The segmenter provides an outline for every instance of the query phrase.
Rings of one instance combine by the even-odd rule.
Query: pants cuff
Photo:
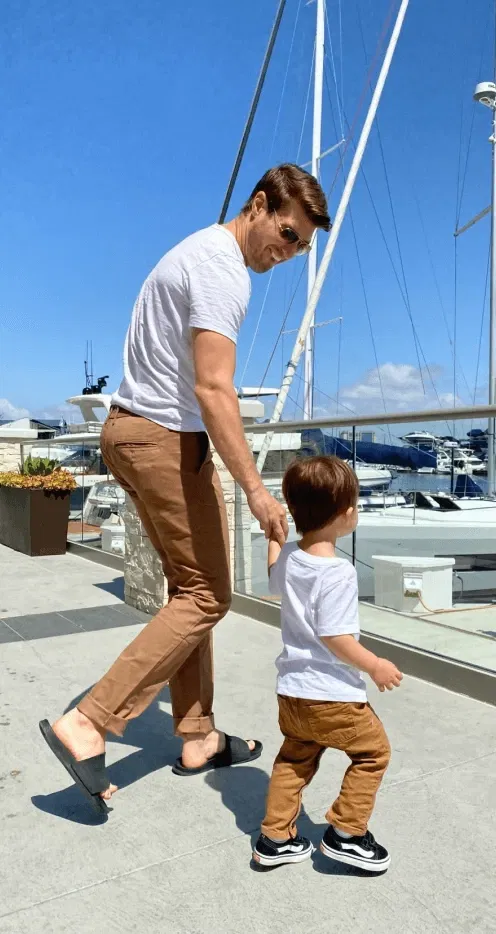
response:
[[[269,826],[261,825],[261,833],[266,836],[273,840],[277,841],[284,842],[289,839],[293,839],[296,834],[290,826],[285,834],[280,833],[273,830]]]
[[[213,714],[210,715],[199,717],[186,717],[182,718],[178,717],[174,717],[174,727],[175,735],[187,738],[189,734],[202,734],[206,735],[216,728]]]
[[[329,811],[326,815],[326,820],[336,829],[354,836],[363,836],[367,830],[367,823],[365,826],[356,824],[347,824],[335,817],[332,811]]]
[[[77,706],[78,710],[99,727],[108,731],[117,736],[123,736],[127,725],[127,720],[108,711],[88,694]]]

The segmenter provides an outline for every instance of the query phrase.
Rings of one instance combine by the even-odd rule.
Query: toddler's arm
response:
[[[275,565],[281,553],[281,548],[280,544],[276,541],[271,539],[268,545],[268,570],[270,575],[271,568]]]
[[[399,687],[403,676],[394,664],[386,659],[378,657],[360,644],[351,634],[334,636],[320,636],[321,640],[336,657],[350,665],[368,673],[382,693],[386,689],[391,690],[395,687]]]

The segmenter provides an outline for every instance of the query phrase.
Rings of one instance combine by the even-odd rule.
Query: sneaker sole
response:
[[[381,872],[385,871],[389,868],[391,861],[390,856],[382,860],[369,860],[356,856],[345,854],[341,852],[335,851],[329,847],[322,841],[320,845],[320,849],[323,855],[330,859],[350,865],[355,866],[368,872]]]
[[[310,858],[315,851],[315,847],[312,845],[309,849],[297,854],[291,855],[288,854],[272,857],[260,854],[254,849],[252,853],[252,857],[255,862],[263,866],[276,866],[293,863],[300,863],[305,861]]]

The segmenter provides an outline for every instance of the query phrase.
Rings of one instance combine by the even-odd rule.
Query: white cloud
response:
[[[442,376],[442,368],[437,364],[421,370],[410,364],[388,362],[368,371],[355,383],[342,389],[339,396],[344,402],[358,412],[369,411],[381,411],[383,398],[389,411],[397,410],[401,411],[452,406],[454,399],[453,393],[433,388]],[[465,404],[461,398],[456,397],[455,405]]]
[[[29,417],[30,413],[27,409],[15,405],[5,398],[0,398],[0,419],[5,420],[14,420],[22,418]]]
[[[77,421],[81,421],[82,417],[79,410],[76,406],[66,403],[58,405],[56,404],[46,406],[35,410],[33,415],[41,420],[46,419],[63,419],[68,422]]]

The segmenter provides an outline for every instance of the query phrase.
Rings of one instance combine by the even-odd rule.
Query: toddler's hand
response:
[[[399,687],[403,676],[394,664],[388,660],[383,658],[378,658],[376,664],[370,673],[373,680],[380,691],[391,690],[395,687]]]

